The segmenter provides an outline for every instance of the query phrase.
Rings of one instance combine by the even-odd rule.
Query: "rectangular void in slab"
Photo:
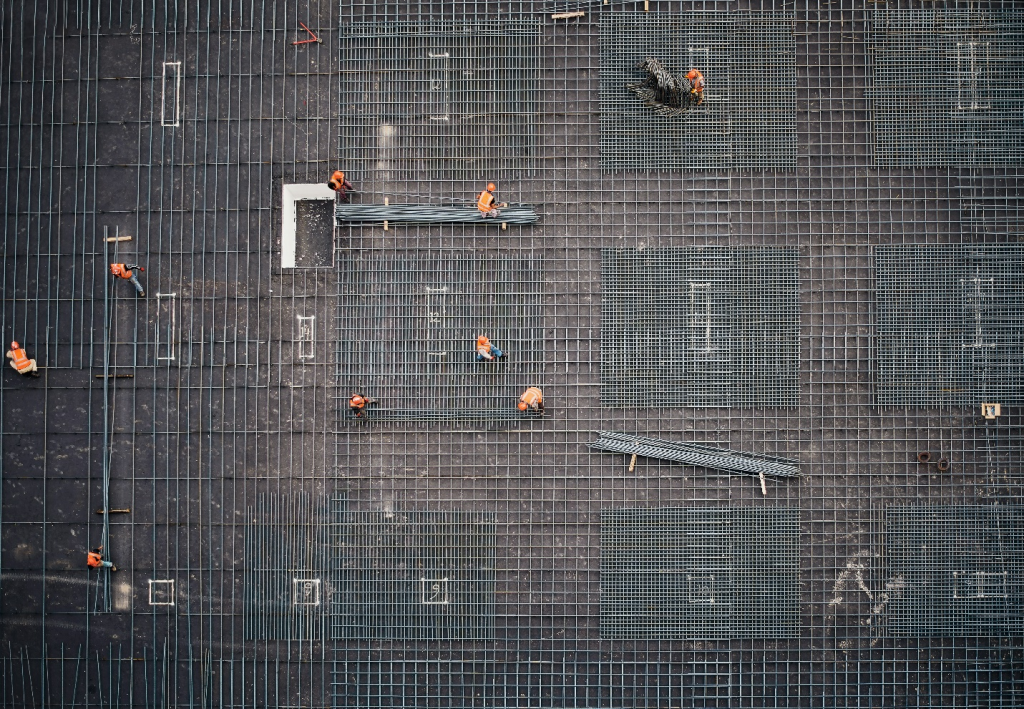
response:
[[[886,619],[887,634],[900,637],[1024,636],[1024,507],[1009,505],[921,505],[890,507],[885,512],[886,587],[890,588]]]
[[[533,255],[493,257],[464,252],[401,252],[385,254],[355,254],[339,263],[339,296],[336,322],[339,381],[344,397],[359,392],[379,401],[365,411],[367,418],[381,420],[439,420],[438,417],[507,420],[521,416],[515,405],[524,388],[538,382],[544,365],[543,260]],[[478,335],[485,335],[508,356],[499,362],[476,362],[475,346]]]
[[[316,640],[324,638],[325,618],[322,601],[326,575],[326,553],[334,527],[330,524],[324,499],[307,494],[285,495],[268,494],[259,496],[255,505],[246,508],[244,563],[244,637],[248,640]]]
[[[799,510],[779,507],[723,507],[719,508],[665,508],[602,510],[601,528],[601,637],[607,639],[668,639],[781,638],[798,637],[800,628],[799,548]]]
[[[452,640],[486,639],[494,636],[496,540],[495,521],[490,514],[455,511],[399,511],[391,512],[354,512],[343,514],[333,542],[335,599],[332,613],[335,639],[409,639]]]
[[[682,14],[630,13],[605,13],[600,19],[601,43],[600,72],[601,168],[606,171],[753,168],[794,168],[796,163],[796,53],[792,13],[741,13],[693,12]],[[691,67],[701,71],[706,82],[704,103],[677,116],[660,115],[625,87],[642,82],[648,75],[635,66],[649,57],[657,59],[674,76],[683,77]]]
[[[601,399],[605,406],[649,407],[668,406],[796,406],[798,397],[800,356],[798,250],[792,248],[729,247],[682,247],[650,249],[603,249],[602,254],[602,300]]]
[[[876,294],[877,402],[883,406],[972,406],[987,402],[1014,404],[1024,402],[1024,245],[903,245],[874,248]]]
[[[307,268],[332,267],[334,263],[334,241],[333,236],[335,192],[324,184],[284,184],[282,194],[282,223],[281,268]]]
[[[500,179],[514,171],[529,170],[536,149],[539,94],[540,21],[532,19],[511,20],[353,23],[341,27],[341,153],[348,156],[348,164],[363,177],[373,174],[386,181],[392,169],[402,181],[410,174],[439,179]]]
[[[879,9],[871,13],[868,37],[872,73],[866,90],[874,131],[876,164],[887,167],[948,166],[1018,166],[1024,157],[1024,95],[1019,91],[1024,64],[1024,20],[1019,11],[920,9]]]

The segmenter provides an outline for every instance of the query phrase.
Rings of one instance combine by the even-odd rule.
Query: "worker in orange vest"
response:
[[[356,418],[363,418],[363,411],[367,405],[378,403],[376,399],[369,398],[360,393],[356,393],[350,398],[349,403],[350,410]]]
[[[337,169],[332,175],[327,184],[331,189],[338,193],[338,197],[344,201],[349,201],[350,199],[348,192],[355,192],[353,185],[345,177],[345,173]]]
[[[28,375],[36,377],[40,376],[35,359],[29,359],[25,350],[21,348],[18,342],[12,340],[10,349],[5,356],[12,360],[10,364],[19,374]]]
[[[110,271],[112,275],[128,280],[134,285],[139,297],[145,297],[145,292],[137,277],[133,274],[133,269],[138,269],[144,272],[144,268],[136,264],[114,263],[110,263]]]
[[[543,399],[541,389],[531,386],[521,395],[517,408],[521,411],[531,410],[543,414],[544,410]]]
[[[477,339],[476,356],[476,361],[493,361],[504,358],[506,355],[499,348],[492,344],[488,337],[484,335],[480,335]]]
[[[101,551],[103,547],[100,546],[87,553],[87,565],[91,568],[109,568],[113,571],[117,571],[117,567],[111,562],[103,559]]]
[[[507,203],[496,203],[493,193],[496,189],[495,183],[488,183],[486,189],[478,195],[477,206],[483,217],[496,217],[500,214],[499,209],[508,207]]]
[[[704,96],[705,81],[703,75],[699,70],[691,69],[686,75],[691,83],[691,87],[690,96],[697,98],[697,105],[703,104]]]

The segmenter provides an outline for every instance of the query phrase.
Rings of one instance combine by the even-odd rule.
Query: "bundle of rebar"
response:
[[[799,476],[798,462],[790,459],[754,455],[731,450],[614,432],[600,431],[598,440],[588,446],[595,449],[667,460],[734,473],[780,477],[792,477]]]
[[[337,226],[342,226],[347,223],[378,223],[386,221],[390,223],[457,223],[530,224],[538,221],[538,216],[531,205],[514,205],[499,209],[498,217],[485,217],[476,207],[466,206],[443,206],[412,204],[342,204],[337,205],[335,213]]]
[[[363,420],[370,421],[417,421],[426,422],[435,421],[439,422],[462,421],[515,421],[534,418],[539,418],[536,414],[524,413],[512,406],[510,410],[464,409],[439,410],[435,409],[382,409],[367,407],[361,417],[347,416],[346,420],[355,423]]]

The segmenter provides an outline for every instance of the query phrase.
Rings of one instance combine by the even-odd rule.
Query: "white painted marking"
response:
[[[312,359],[314,356],[314,346],[315,316],[304,316],[298,315],[298,334],[297,338],[298,344],[298,355],[299,359]]]
[[[172,579],[151,579],[148,581],[149,587],[149,605],[154,606],[175,606],[175,581]]]
[[[293,581],[293,605],[298,606],[319,606],[321,601],[320,585],[320,579],[303,579],[295,578]]]
[[[157,305],[156,326],[156,343],[157,361],[174,361],[176,357],[176,344],[179,340],[178,333],[177,313],[178,307],[176,293],[165,294],[156,292]]]
[[[182,62],[165,62],[163,66],[161,108],[161,123],[163,127],[176,127],[180,126],[182,82]]]
[[[421,578],[421,603],[424,605],[445,605],[449,604],[449,579],[446,577],[438,579],[433,579]]]

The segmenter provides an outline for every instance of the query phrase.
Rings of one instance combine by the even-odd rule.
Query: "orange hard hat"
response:
[[[357,394],[351,398],[350,403],[356,405],[360,405],[365,403],[365,399],[361,396]]]
[[[487,188],[488,191],[491,191],[496,190],[496,185],[493,183],[488,183]]]
[[[687,78],[691,79],[695,79],[696,78],[698,74],[697,70],[693,69],[691,69],[687,74]]]
[[[337,171],[338,176],[340,180],[344,180],[345,178],[345,173],[341,171]]]
[[[11,341],[11,349],[15,350],[20,348],[19,343],[15,341]]]
[[[522,411],[526,411],[528,407],[526,403],[527,402],[521,401],[518,404],[518,409]]]
[[[488,336],[483,335],[479,335],[477,339],[477,344],[480,345],[486,344],[489,340]]]

